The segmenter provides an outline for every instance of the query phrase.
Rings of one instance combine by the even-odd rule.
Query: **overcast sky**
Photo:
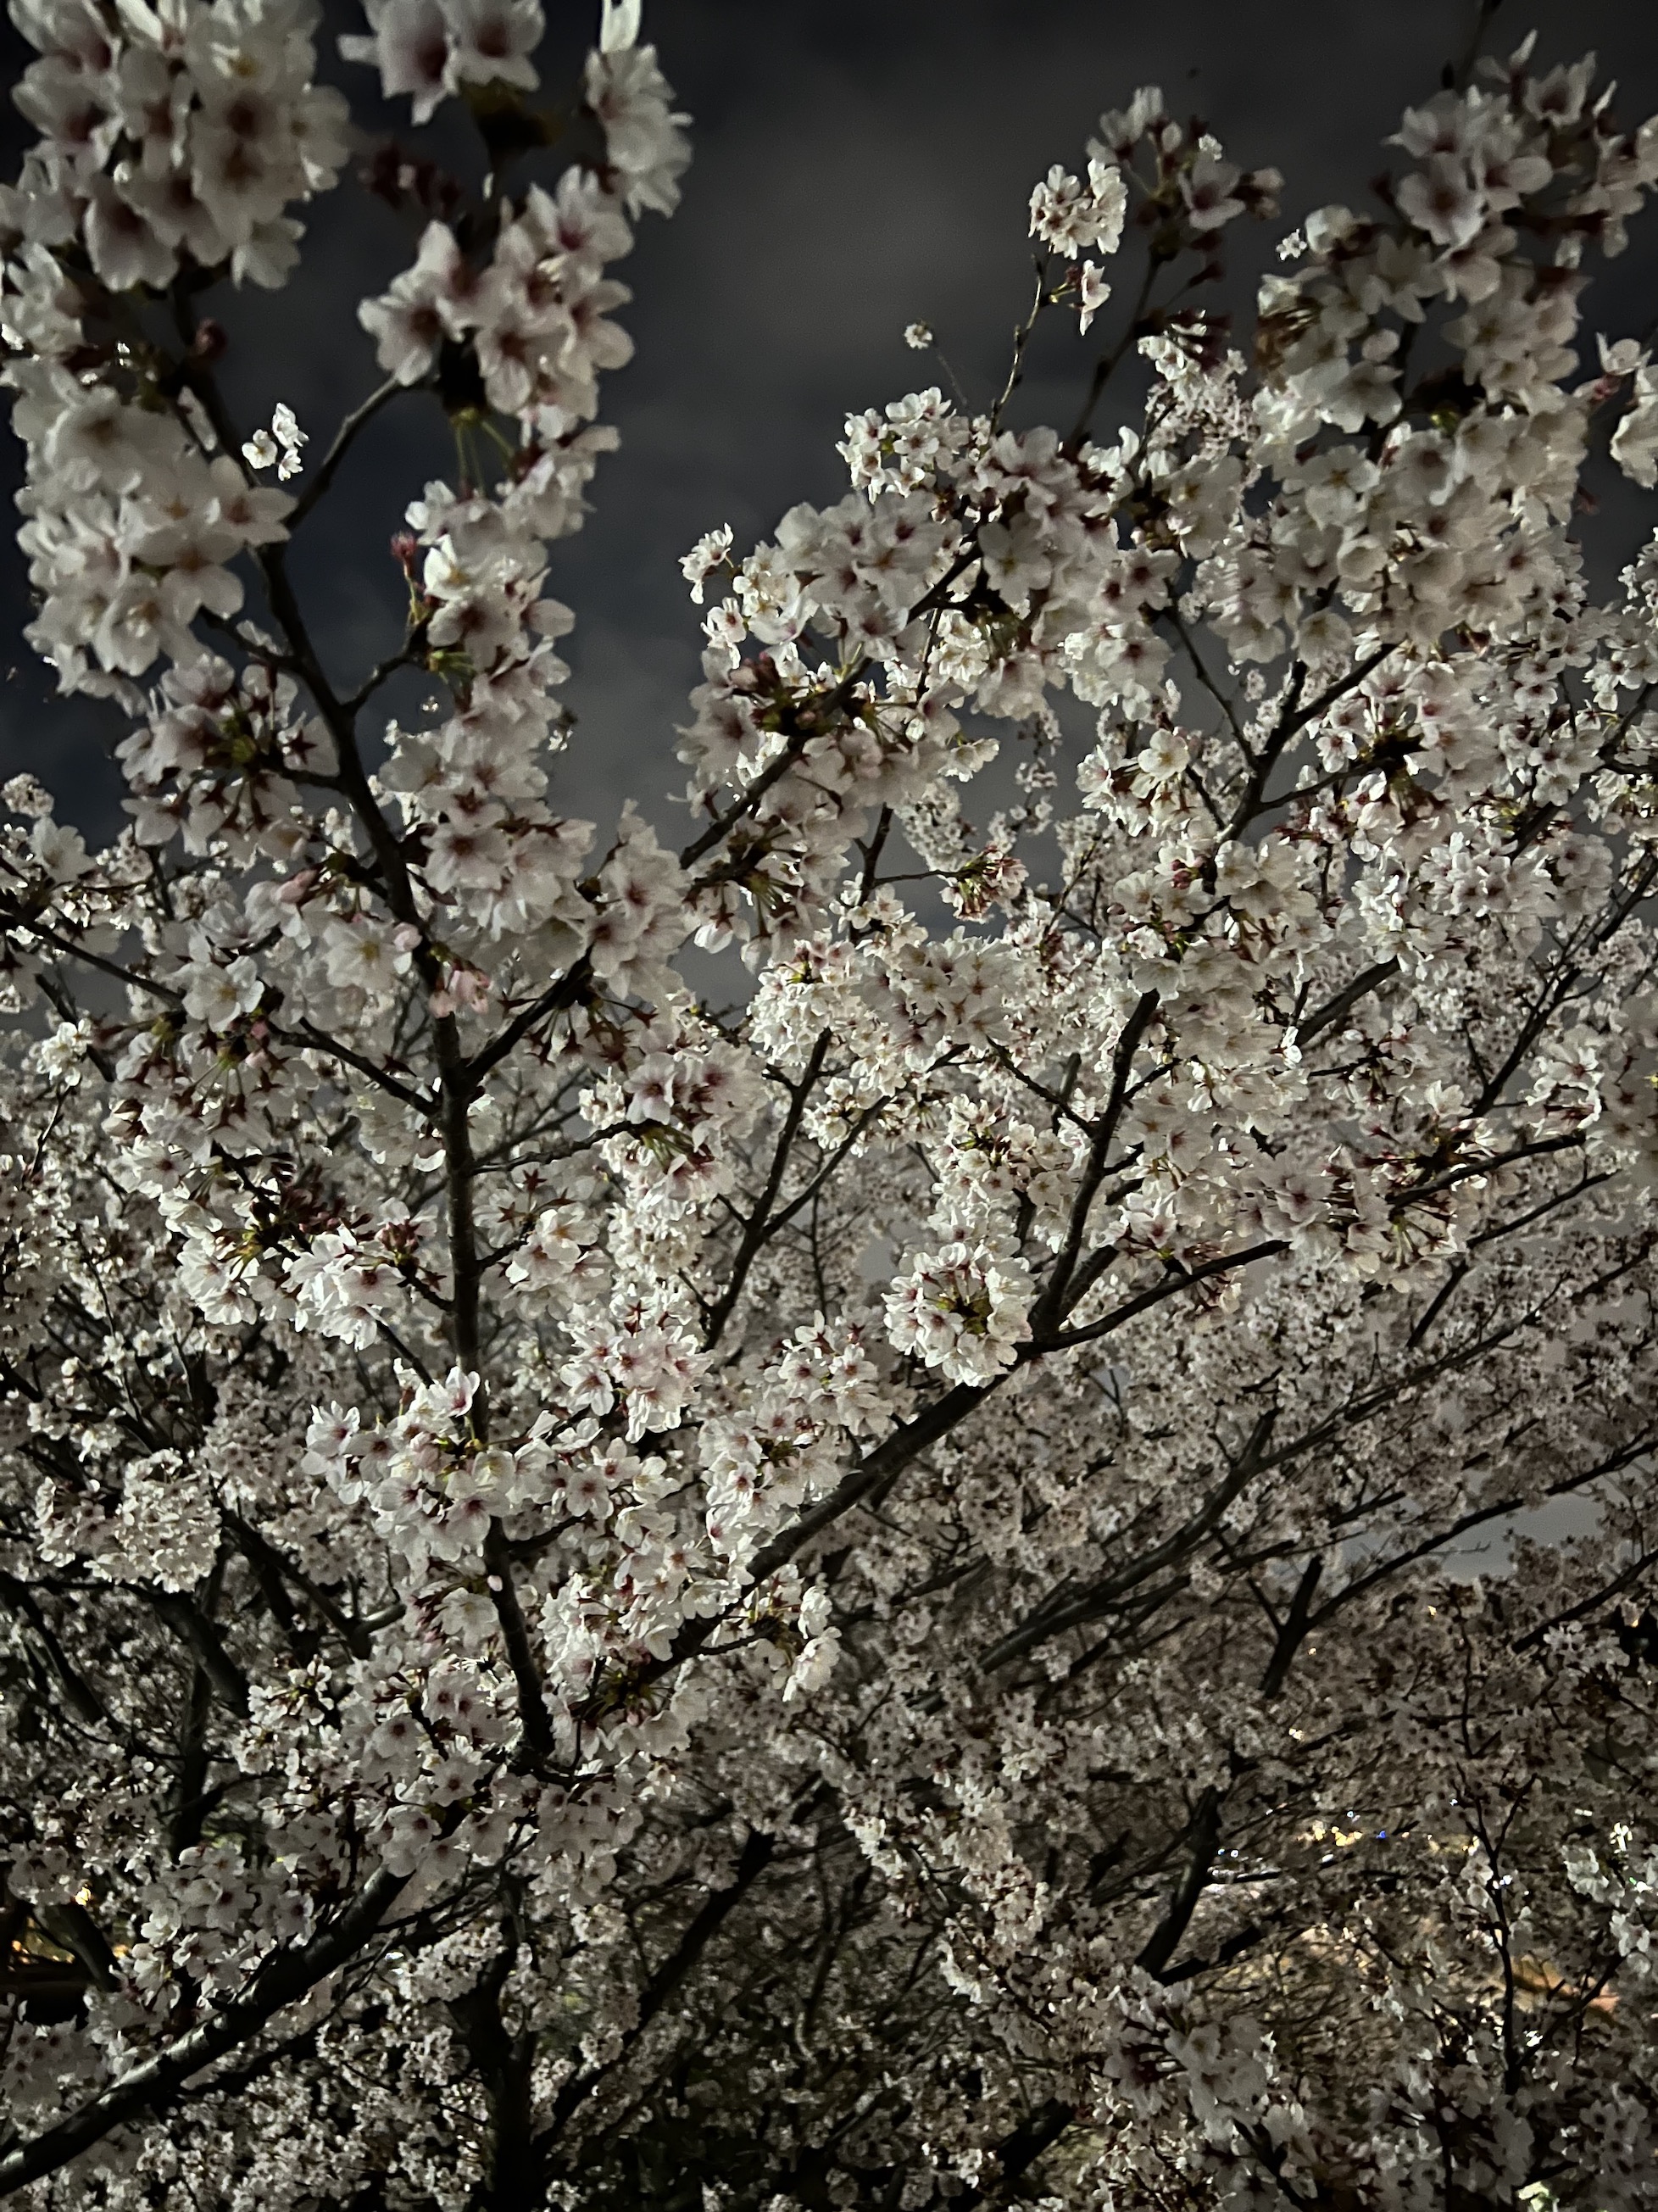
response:
[[[906,323],[928,321],[975,403],[994,391],[1029,279],[1024,208],[1031,184],[1056,159],[1075,167],[1100,110],[1156,82],[1177,113],[1198,113],[1246,167],[1272,162],[1284,172],[1284,220],[1247,246],[1258,260],[1305,210],[1335,198],[1359,206],[1403,105],[1430,95],[1473,20],[1462,0],[647,0],[647,29],[693,123],[695,155],[675,219],[644,218],[635,253],[619,270],[637,295],[623,316],[638,346],[633,364],[605,382],[604,414],[623,440],[595,482],[598,510],[584,534],[556,550],[554,586],[577,610],[571,697],[580,720],[562,786],[565,805],[605,819],[631,793],[663,820],[662,793],[683,783],[671,736],[697,673],[698,629],[677,561],[704,529],[725,522],[748,544],[795,500],[837,497],[845,478],[834,447],[846,414],[934,380],[936,371],[902,343]],[[225,293],[209,303],[233,334],[223,374],[248,428],[287,398],[320,451],[338,418],[378,377],[352,306],[410,259],[410,235],[349,182],[310,212],[316,270],[273,298]],[[454,471],[436,403],[417,398],[383,416],[302,541],[297,580],[329,661],[344,677],[396,642],[402,595],[386,541],[426,475]],[[100,753],[124,726],[112,710],[53,702],[19,635],[27,615],[21,568],[8,532],[0,565],[0,769],[30,765],[64,796],[64,811],[101,829],[112,820],[112,787]],[[1627,123],[1658,109],[1658,9],[1615,0],[1506,0],[1494,45],[1503,52],[1535,25],[1541,62],[1598,50]],[[1637,245],[1590,296],[1590,319],[1615,335],[1643,328],[1658,312],[1658,242],[1638,233]],[[1040,351],[1017,406],[1017,420],[1069,420],[1091,350],[1071,336]],[[598,4],[550,3],[551,46],[576,56]],[[406,121],[364,100],[373,77],[332,58],[325,64],[377,131]],[[1,167],[15,174],[24,131],[8,117]],[[28,56],[9,29],[2,58],[9,83]],[[330,31],[357,27],[357,9],[328,0]],[[6,437],[6,498],[16,479],[15,446]],[[555,56],[544,73],[555,93],[564,69]]]

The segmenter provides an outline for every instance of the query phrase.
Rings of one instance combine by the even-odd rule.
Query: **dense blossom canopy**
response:
[[[1,201],[3,331],[39,649],[64,687],[121,702],[127,826],[95,854],[31,776],[3,787],[0,1384],[0,2194],[52,2212],[450,2212],[592,2207],[1427,2208],[1658,2203],[1653,1408],[1658,1109],[1658,540],[1611,580],[1582,473],[1658,478],[1658,373],[1637,338],[1582,335],[1582,289],[1658,177],[1658,125],[1627,134],[1582,66],[1485,62],[1406,114],[1370,212],[1326,206],[1284,238],[1245,336],[1200,305],[1232,225],[1274,215],[1277,188],[1145,89],[1033,190],[1030,314],[1099,324],[1099,363],[1073,426],[1013,427],[1017,367],[987,412],[928,387],[847,422],[847,493],[745,554],[716,528],[685,559],[707,650],[679,743],[688,826],[673,852],[643,810],[600,830],[558,806],[567,609],[544,593],[549,545],[581,526],[634,221],[674,209],[689,146],[633,0],[609,0],[561,125],[537,101],[537,0],[370,0],[343,73],[477,126],[471,173],[392,147],[364,175],[409,221],[407,270],[360,309],[386,379],[337,427],[234,421],[216,375],[242,284],[301,283],[299,216],[353,157],[344,96],[320,85],[314,0],[12,0],[38,54],[16,94],[40,140]],[[328,679],[306,628],[306,561],[340,463],[372,415],[441,406],[454,427],[453,479],[405,488],[406,631],[351,687]],[[1446,1548],[1558,1498],[1578,1498],[1577,1534],[1481,1582],[1453,1573]],[[385,687],[412,666],[433,694],[412,727],[384,721]],[[1103,424],[1114,371],[1151,377],[1134,428]]]

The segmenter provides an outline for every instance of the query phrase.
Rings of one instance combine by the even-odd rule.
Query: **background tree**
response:
[[[216,378],[240,283],[281,285],[350,142],[302,0],[16,0],[39,148],[5,198],[4,331],[41,651],[64,686],[122,702],[130,827],[94,855],[32,777],[7,784],[0,915],[15,1037],[6,1064],[0,1489],[7,2118],[0,2190],[41,2206],[616,2207],[1640,2205],[1655,2200],[1652,1506],[1655,551],[1599,589],[1581,480],[1603,448],[1645,489],[1658,477],[1658,376],[1636,337],[1576,348],[1585,275],[1658,179],[1658,126],[1625,135],[1583,65],[1468,64],[1403,124],[1375,216],[1326,207],[1284,240],[1243,352],[1204,299],[1228,228],[1276,191],[1145,90],[1033,191],[1034,287],[1005,392],[986,413],[934,386],[847,423],[847,495],[744,557],[715,530],[685,560],[708,646],[682,744],[690,822],[677,854],[635,811],[602,836],[555,802],[566,609],[544,593],[549,544],[580,526],[633,220],[673,209],[687,147],[634,5],[613,0],[566,110],[539,105],[534,0],[378,0],[345,47],[427,126],[455,101],[477,125],[470,168],[394,148],[367,175],[410,219],[410,267],[361,311],[386,374],[329,438],[233,420]],[[378,666],[337,678],[307,631],[305,558],[343,456],[373,416],[437,404],[453,427],[453,483],[427,483],[396,539],[408,622]],[[1063,431],[1006,427],[1023,350],[1042,316],[1099,328],[1098,370]],[[1448,1572],[1447,1550],[1552,1498],[1580,1500],[1579,1533],[1484,1584]],[[1144,356],[1153,381],[1137,428],[1102,427],[1112,375]],[[404,670],[431,686],[410,727],[380,713]]]

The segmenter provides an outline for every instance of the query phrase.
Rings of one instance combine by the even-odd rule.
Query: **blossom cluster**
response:
[[[1604,581],[1584,472],[1610,461],[1651,491],[1658,404],[1642,342],[1584,330],[1588,281],[1658,179],[1658,128],[1622,131],[1588,67],[1486,63],[1406,115],[1374,212],[1320,209],[1283,241],[1246,347],[1203,301],[1229,241],[1280,189],[1145,89],[1031,194],[1038,293],[1000,404],[920,389],[847,416],[843,495],[791,507],[752,549],[712,528],[682,563],[703,636],[677,835],[641,799],[601,829],[560,804],[570,610],[548,587],[613,434],[598,421],[635,216],[674,206],[687,143],[634,0],[604,0],[565,140],[548,123],[535,0],[374,0],[343,50],[440,134],[407,161],[408,265],[359,309],[384,378],[338,424],[238,421],[216,368],[234,332],[191,315],[204,277],[285,278],[301,203],[341,168],[345,125],[301,5],[29,0],[24,109],[43,137],[4,202],[3,322],[39,648],[63,682],[123,705],[126,826],[96,851],[35,776],[5,782],[0,849],[0,1544],[2,2191],[38,2206],[635,2204],[642,2192],[744,2211],[1035,2197],[1054,2208],[1568,2202],[1637,2212],[1658,2165],[1651,1992],[1658,1232],[1658,539]],[[372,668],[331,678],[288,565],[365,423],[442,417],[454,462],[400,490],[387,563],[403,618]],[[1047,315],[1109,323],[1068,430],[1013,413],[1024,343]],[[1112,370],[1136,353],[1150,395],[1114,428]],[[1561,1500],[1576,1533],[1531,1540]]]
[[[189,9],[131,0],[118,10],[46,3],[21,10],[21,27],[41,56],[23,71],[15,101],[40,134],[17,185],[7,188],[3,220],[30,250],[24,296],[39,317],[54,276],[46,254],[74,240],[82,244],[97,283],[118,294],[140,285],[162,291],[183,269],[229,267],[237,280],[278,286],[295,265],[302,227],[284,210],[332,186],[346,158],[347,103],[336,90],[313,83],[318,7],[296,0],[273,8],[249,0],[218,0]]]

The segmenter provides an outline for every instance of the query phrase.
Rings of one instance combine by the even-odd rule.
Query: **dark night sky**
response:
[[[1077,167],[1100,110],[1156,82],[1177,112],[1198,112],[1244,166],[1273,162],[1285,173],[1283,221],[1239,242],[1256,266],[1303,213],[1333,198],[1361,206],[1402,105],[1430,96],[1473,16],[1455,0],[647,0],[647,29],[694,125],[695,156],[677,217],[643,219],[635,254],[618,270],[637,295],[622,317],[638,344],[634,363],[605,382],[603,418],[621,428],[623,450],[602,464],[587,531],[556,550],[553,586],[576,608],[571,697],[580,720],[562,783],[564,805],[608,820],[630,793],[666,825],[661,795],[683,783],[671,736],[697,672],[699,632],[677,559],[707,527],[729,521],[743,549],[795,500],[838,497],[845,477],[834,448],[845,414],[935,380],[937,371],[901,341],[908,321],[930,322],[975,404],[994,390],[1029,279],[1024,208],[1031,184],[1056,160]],[[351,305],[412,258],[411,235],[349,182],[310,212],[318,274],[274,296],[220,293],[209,304],[233,333],[224,372],[233,402],[249,428],[285,398],[321,451],[339,416],[377,380]],[[302,539],[296,577],[328,661],[345,677],[396,641],[402,594],[386,542],[426,476],[453,471],[436,403],[417,398],[382,416]],[[20,562],[9,542],[0,556],[0,773],[30,765],[63,795],[63,812],[106,830],[115,817],[104,745],[125,726],[113,709],[54,702],[18,633],[27,615]],[[1507,0],[1494,44],[1503,52],[1535,24],[1543,63],[1597,49],[1628,124],[1658,108],[1658,10],[1613,0]],[[1658,296],[1658,214],[1589,296],[1589,321],[1615,336],[1646,327]],[[1014,419],[1068,421],[1092,349],[1059,331],[1035,356]],[[396,129],[399,118],[366,102],[373,75],[338,64],[330,52],[325,72],[349,88],[369,129]],[[598,9],[552,3],[553,43],[574,60]],[[13,175],[24,132],[7,117],[0,168]],[[28,57],[9,30],[0,58],[9,83]],[[357,10],[328,0],[330,30],[357,27]],[[565,71],[551,60],[543,77],[556,95]],[[9,496],[16,460],[5,440]]]

